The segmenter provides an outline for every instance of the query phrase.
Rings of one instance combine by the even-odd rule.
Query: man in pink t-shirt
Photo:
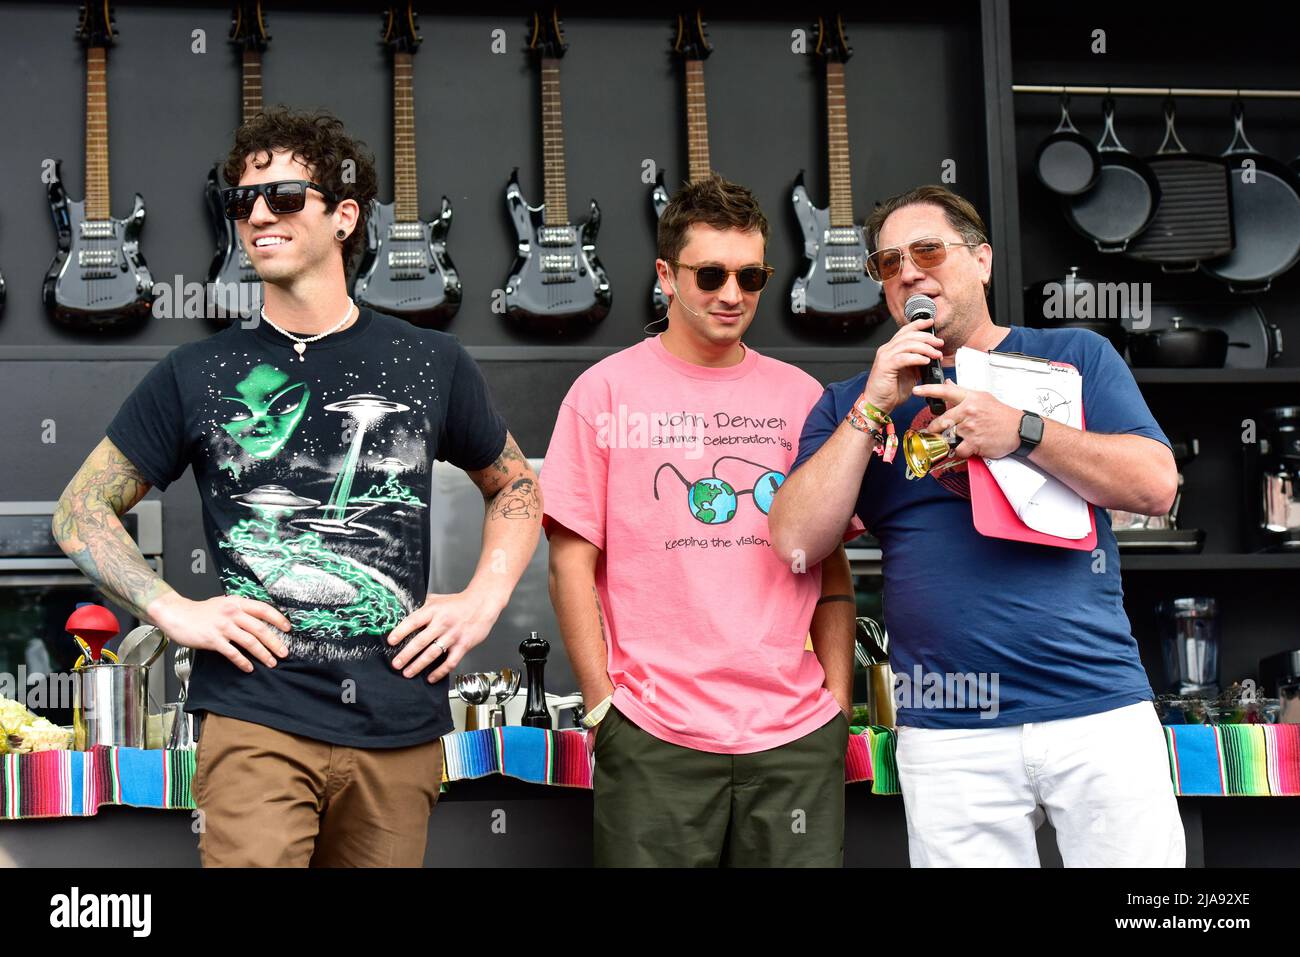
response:
[[[772,550],[767,511],[795,456],[802,423],[824,390],[815,379],[794,367],[760,355],[741,343],[771,269],[763,263],[768,224],[749,190],[715,176],[683,187],[659,220],[657,269],[663,290],[671,292],[667,331],[600,361],[578,378],[563,401],[542,469],[544,525],[550,544],[551,595],[566,647],[588,706],[595,761],[594,860],[599,865],[842,865],[843,777],[851,699],[855,615],[850,574],[842,546],[820,565],[786,564]]]

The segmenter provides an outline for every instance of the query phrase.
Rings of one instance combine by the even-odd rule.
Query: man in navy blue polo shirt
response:
[[[785,560],[815,562],[835,548],[855,513],[882,545],[885,613],[899,705],[897,754],[913,866],[1038,866],[1034,831],[1046,815],[1053,822],[1066,866],[1185,866],[1185,841],[1152,692],[1124,611],[1119,556],[1105,508],[1155,515],[1168,513],[1178,478],[1167,438],[1155,422],[1125,364],[1106,340],[1090,331],[998,327],[988,313],[987,294],[992,257],[983,222],[970,202],[942,187],[927,185],[878,206],[868,223],[869,272],[879,281],[899,329],[878,351],[869,371],[828,387],[805,423],[795,463],[769,514],[774,546]],[[959,435],[955,458],[1020,456],[1091,502],[1099,532],[1094,552],[984,537],[973,526],[964,462],[935,476],[908,482],[902,455],[887,462],[887,421],[900,438],[909,427]],[[1073,364],[1083,376],[1084,432],[955,385],[953,363],[961,347],[1031,355]],[[904,322],[902,304],[918,292],[935,300],[935,318]],[[942,360],[945,385],[918,385],[921,370],[936,358]],[[925,398],[943,399],[948,409],[933,419]]]

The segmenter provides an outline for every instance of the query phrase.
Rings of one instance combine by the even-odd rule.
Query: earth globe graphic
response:
[[[729,484],[719,478],[707,477],[700,479],[691,486],[688,495],[689,505],[692,515],[704,524],[724,524],[734,517],[737,507],[737,500],[735,491]]]
[[[759,478],[753,490],[753,499],[758,508],[765,514],[769,513],[776,493],[785,478],[782,473],[774,471],[768,471]]]

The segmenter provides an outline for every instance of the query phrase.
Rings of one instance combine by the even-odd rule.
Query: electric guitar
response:
[[[444,327],[458,310],[462,297],[462,284],[447,251],[446,240],[453,214],[447,196],[442,197],[440,214],[431,221],[420,220],[415,149],[412,70],[413,55],[422,39],[417,32],[417,16],[409,2],[404,10],[392,6],[386,14],[383,41],[392,53],[394,77],[394,202],[390,204],[371,203],[367,220],[366,246],[352,295],[356,302],[426,327]]]
[[[562,335],[582,330],[600,321],[608,312],[613,297],[609,280],[595,253],[595,240],[600,221],[600,209],[593,198],[586,223],[571,222],[568,211],[559,63],[566,48],[557,12],[546,15],[534,13],[528,50],[540,61],[543,141],[544,204],[536,207],[529,206],[519,187],[517,166],[506,188],[506,203],[517,234],[517,256],[505,288],[506,317],[524,331]]]
[[[81,9],[77,37],[86,48],[85,201],[69,200],[61,176],[61,160],[56,161],[53,181],[48,184],[48,200],[56,229],[58,248],[43,282],[43,300],[50,317],[59,324],[78,332],[112,333],[136,330],[151,314],[154,283],[139,248],[139,236],[146,212],[141,194],[135,194],[133,212],[124,219],[112,219],[110,209],[106,52],[115,39],[115,21],[107,0],[90,0]]]
[[[688,177],[690,182],[699,182],[711,173],[703,63],[712,51],[701,12],[693,14],[679,14],[673,47],[675,54],[683,60],[685,77],[688,153]],[[661,216],[671,197],[665,185],[665,174],[660,169],[651,193],[651,202],[657,220]],[[656,319],[661,319],[668,313],[669,299],[656,276],[652,294],[652,309]]]
[[[205,186],[205,196],[216,245],[205,288],[207,307],[205,314],[222,326],[236,317],[246,319],[259,311],[262,301],[262,284],[240,239],[236,222],[226,218],[221,193],[223,181],[220,161],[210,169]],[[245,0],[235,5],[229,39],[241,52],[242,62],[241,87],[241,122],[246,122],[263,110],[262,56],[270,39],[259,0]]]
[[[792,192],[793,209],[803,236],[807,270],[795,279],[791,289],[791,310],[808,331],[858,334],[876,325],[885,318],[881,286],[865,274],[866,241],[863,227],[854,224],[845,92],[844,64],[852,54],[840,15],[818,18],[815,52],[825,63],[830,205],[828,210],[812,206],[800,171]]]

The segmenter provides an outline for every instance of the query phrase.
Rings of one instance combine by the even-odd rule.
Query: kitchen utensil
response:
[[[859,615],[856,620],[855,652],[864,663],[867,673],[867,699],[869,724],[891,728],[895,727],[894,676],[889,663],[887,648],[888,640],[886,632],[873,618]]]
[[[460,697],[453,687],[449,692],[449,705],[454,726],[457,731],[466,731],[467,716],[469,712],[477,710],[481,727],[485,724],[491,727],[492,713],[500,710],[504,712],[503,719],[506,726],[520,726],[527,705],[527,689],[522,687],[499,709],[492,705],[490,712],[486,706],[470,707]],[[545,706],[552,720],[552,728],[558,728],[576,726],[576,720],[566,717],[565,712],[575,713],[584,705],[580,692],[564,695],[547,692],[545,696]]]
[[[534,631],[519,645],[519,651],[524,660],[528,678],[528,692],[526,709],[521,722],[522,726],[552,729],[552,717],[546,706],[544,683],[544,670],[550,647],[548,642]]]
[[[477,730],[486,724],[487,715],[480,715],[477,707],[486,703],[491,693],[491,686],[488,677],[482,673],[467,673],[456,676],[455,687],[459,697],[467,704],[465,730]]]
[[[74,746],[77,750],[86,750],[97,745],[142,748],[146,746],[146,720],[148,713],[147,681],[149,668],[165,648],[167,643],[165,637],[155,645],[150,657],[140,664],[113,663],[101,661],[84,663],[73,671],[73,712]]]
[[[1103,101],[1104,132],[1096,148],[1100,165],[1097,180],[1091,188],[1077,195],[1063,199],[1066,218],[1075,229],[1093,241],[1100,252],[1121,252],[1147,228],[1161,199],[1161,186],[1147,164],[1127,151],[1117,138],[1114,128],[1115,102],[1109,97]]]
[[[492,675],[491,689],[496,701],[496,705],[491,714],[490,726],[495,727],[506,725],[504,707],[505,701],[514,696],[520,686],[522,675],[519,671],[508,668],[504,668]]]
[[[1283,341],[1279,328],[1267,319],[1256,303],[1242,299],[1231,301],[1199,301],[1155,302],[1149,305],[1146,328],[1132,330],[1132,321],[1126,320],[1125,324],[1131,331],[1155,331],[1171,327],[1175,316],[1190,324],[1201,327],[1222,329],[1228,335],[1229,345],[1223,367],[1238,369],[1263,369],[1274,363],[1282,354]]]
[[[164,723],[164,731],[166,735],[166,747],[170,749],[183,750],[193,750],[196,746],[196,740],[194,735],[193,716],[184,710],[185,701],[179,701],[166,704],[164,712],[166,719]]]
[[[173,665],[174,673],[180,683],[180,702],[187,702],[188,690],[188,683],[191,677],[193,661],[193,649],[187,646],[179,646],[176,651]]]
[[[1173,690],[1182,695],[1216,695],[1218,690],[1219,619],[1216,599],[1209,597],[1180,597],[1157,603],[1157,612],[1166,677]]]
[[[1233,103],[1234,137],[1223,155],[1229,162],[1229,177],[1235,247],[1224,256],[1201,263],[1204,271],[1227,282],[1231,292],[1249,293],[1266,291],[1275,277],[1290,269],[1300,258],[1300,175],[1288,165],[1255,150],[1246,137],[1244,129],[1244,105],[1239,101]]]
[[[1279,702],[1280,710],[1278,722],[1290,724],[1300,724],[1300,648],[1265,657],[1259,661],[1259,671],[1260,683],[1266,693],[1275,695]]]
[[[1181,505],[1185,478],[1182,471],[1199,453],[1199,440],[1189,436],[1175,438],[1171,437],[1171,447],[1178,470],[1178,490],[1168,515],[1150,516],[1118,510],[1107,510],[1118,547],[1122,552],[1161,553],[1198,553],[1203,546],[1205,535],[1204,529],[1180,529],[1178,515]]]
[[[114,614],[108,609],[99,605],[87,603],[78,606],[69,616],[65,624],[65,629],[86,652],[89,661],[99,661],[104,645],[116,636],[120,627]]]
[[[1169,328],[1129,333],[1128,346],[1131,364],[1136,367],[1194,368],[1219,368],[1224,365],[1229,347],[1228,334],[1222,329],[1183,326],[1182,316],[1171,317]]]
[[[1181,142],[1175,128],[1175,108],[1172,100],[1165,100],[1165,137],[1155,155],[1147,158],[1147,164],[1160,183],[1160,198],[1155,213],[1145,231],[1128,246],[1125,253],[1133,258],[1159,263],[1165,272],[1193,271],[1200,262],[1227,254],[1234,249],[1232,206],[1230,200],[1227,163],[1223,157],[1192,153]]]
[[[1068,114],[1068,95],[1061,94],[1061,118],[1054,132],[1039,146],[1035,159],[1035,170],[1040,181],[1051,191],[1063,196],[1073,196],[1085,192],[1093,186],[1100,172],[1100,162],[1096,147],[1076,129]]]

